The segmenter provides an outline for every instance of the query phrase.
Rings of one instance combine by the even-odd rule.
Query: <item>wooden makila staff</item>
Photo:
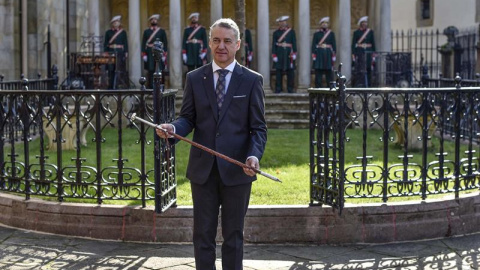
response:
[[[160,130],[170,135],[179,140],[184,141],[192,145],[213,155],[223,159],[229,162],[244,168],[252,170],[257,173],[272,180],[279,182],[283,182],[281,180],[271,175],[253,167],[246,165],[246,164],[236,160],[229,157],[200,144],[186,138],[172,132],[167,131],[159,125],[157,125],[141,118],[137,117],[135,113],[130,116],[130,120],[133,121],[137,120],[152,127]]]

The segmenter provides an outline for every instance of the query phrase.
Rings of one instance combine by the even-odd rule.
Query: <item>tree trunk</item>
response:
[[[235,3],[235,20],[239,27],[240,32],[241,44],[239,52],[236,55],[236,59],[240,64],[244,65],[245,61],[245,42],[244,38],[245,34],[245,0],[236,0]]]

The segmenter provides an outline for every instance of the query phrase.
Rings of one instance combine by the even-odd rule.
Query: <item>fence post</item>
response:
[[[155,63],[155,71],[153,75],[153,109],[154,113],[153,118],[155,124],[160,124],[162,120],[162,112],[163,110],[162,105],[163,91],[164,91],[162,83],[162,72],[160,69],[160,59],[163,52],[163,43],[157,40],[154,43],[152,50]],[[156,213],[161,213],[162,209],[162,190],[161,186],[163,165],[162,167],[162,143],[159,137],[158,137],[154,131],[154,169],[155,191],[155,209]]]
[[[25,179],[25,199],[28,200],[30,199],[30,174],[29,169],[30,171],[29,150],[29,139],[30,133],[29,131],[30,125],[28,107],[28,101],[29,95],[21,95],[20,98],[20,118],[23,124],[22,139],[24,147],[24,167],[25,173],[24,171]],[[28,91],[28,79],[24,78],[22,79],[23,91]]]
[[[339,182],[338,187],[339,195],[338,199],[339,199],[338,205],[339,209],[339,215],[342,211],[344,206],[344,193],[345,171],[345,132],[346,128],[345,119],[345,101],[346,103],[345,94],[346,82],[347,80],[345,76],[341,74],[342,63],[340,65],[339,70],[337,75],[339,84],[338,93],[339,110],[338,114],[339,119],[338,123],[339,153]]]
[[[454,118],[455,116],[454,124],[454,128],[455,136],[454,134],[455,146],[455,150],[454,154],[455,158],[454,165],[454,187],[455,199],[459,199],[460,183],[460,145],[461,129],[460,124],[463,105],[462,101],[461,88],[461,83],[462,79],[458,74],[455,78],[455,85],[456,89],[455,96],[455,105]]]

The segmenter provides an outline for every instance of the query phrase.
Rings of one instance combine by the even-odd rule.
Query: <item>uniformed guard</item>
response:
[[[160,18],[160,14],[153,14],[149,19],[150,27],[144,30],[143,34],[142,43],[142,58],[144,62],[144,68],[148,73],[148,84],[149,88],[153,88],[153,75],[155,71],[155,62],[153,57],[152,48],[155,41],[158,40],[163,43],[163,48],[164,52],[160,62],[160,70],[166,69],[167,63],[168,42],[165,30],[158,26],[158,22]]]
[[[251,63],[253,59],[253,46],[251,32],[249,29],[245,29],[245,66],[249,68],[251,68]]]
[[[312,52],[313,67],[315,71],[315,87],[322,87],[322,78],[325,74],[326,84],[327,88],[333,79],[333,67],[336,60],[336,47],[335,34],[328,28],[330,19],[329,17],[324,17],[319,21],[320,29],[316,31],[313,37],[311,50]]]
[[[289,93],[293,93],[294,87],[294,78],[295,62],[297,54],[296,38],[294,30],[287,26],[287,21],[290,16],[282,16],[276,19],[279,27],[273,34],[272,43],[272,56],[276,73],[276,78],[275,93],[279,93],[282,92],[282,78],[283,72],[287,72],[287,90]]]
[[[207,63],[207,50],[208,44],[207,33],[204,27],[198,23],[199,13],[196,12],[191,14],[188,18],[191,22],[190,26],[186,27],[184,31],[182,50],[182,56],[184,64],[187,65],[189,71],[193,70]]]
[[[374,32],[368,27],[368,15],[360,18],[358,22],[359,28],[354,31],[352,41],[352,59],[354,63],[354,85],[357,87],[367,87],[371,86],[371,71],[373,67],[375,60],[375,50]]]
[[[122,72],[126,71],[126,59],[128,56],[128,44],[127,35],[126,31],[122,28],[121,23],[121,16],[118,15],[113,17],[110,22],[111,24],[111,29],[107,30],[105,34],[104,43],[104,52],[108,53],[112,53],[116,55],[116,65],[108,65],[107,68],[109,75],[109,89],[116,89],[116,71],[122,70]]]

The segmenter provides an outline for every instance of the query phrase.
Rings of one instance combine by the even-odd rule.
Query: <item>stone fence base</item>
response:
[[[465,195],[458,200],[450,199],[422,202],[411,202],[359,205],[346,205],[341,216],[328,207],[290,206],[251,206],[247,214],[245,233],[246,241],[252,243],[304,243],[327,244],[366,243],[382,243],[447,237],[466,234],[480,231],[480,196],[477,191],[475,194]],[[192,238],[193,211],[191,207],[181,207],[173,208],[162,214],[155,214],[153,207],[144,208],[128,206],[49,202],[37,199],[25,200],[18,196],[1,193],[0,198],[0,223],[14,227],[57,234],[115,240],[151,242],[191,242]]]

